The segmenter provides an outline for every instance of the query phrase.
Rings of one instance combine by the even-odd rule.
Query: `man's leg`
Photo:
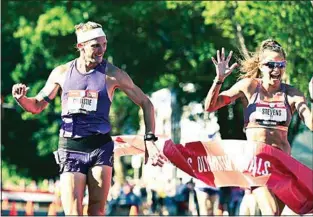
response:
[[[65,215],[83,215],[83,209],[82,202],[83,200],[86,183],[86,175],[82,173],[76,172],[66,172],[61,174],[60,179],[60,185],[61,199],[63,208]]]
[[[102,165],[98,165],[91,168],[88,173],[88,188],[89,196],[88,211],[88,215],[105,215],[105,207],[109,190],[111,185],[112,170],[111,166]]]

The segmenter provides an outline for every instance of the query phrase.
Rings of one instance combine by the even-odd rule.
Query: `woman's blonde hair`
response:
[[[261,76],[261,72],[259,69],[260,55],[266,50],[268,50],[280,53],[285,59],[286,57],[286,53],[282,47],[276,40],[271,39],[267,39],[263,41],[262,42],[259,48],[253,53],[251,53],[252,55],[243,59],[239,60],[240,64],[240,71],[242,72],[239,77],[239,79],[248,78],[260,78]]]
[[[80,33],[80,32],[84,32],[94,29],[98,28],[102,28],[102,25],[99,24],[95,22],[89,21],[86,23],[81,23],[77,25],[75,25],[75,31],[76,35]]]

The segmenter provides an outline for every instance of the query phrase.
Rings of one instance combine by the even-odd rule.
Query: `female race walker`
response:
[[[248,141],[258,142],[267,144],[277,148],[290,155],[291,153],[291,147],[287,139],[288,129],[293,114],[297,111],[307,127],[312,131],[313,129],[313,114],[308,106],[304,94],[294,87],[282,82],[282,78],[285,72],[286,64],[286,53],[280,44],[276,40],[269,39],[262,42],[259,48],[252,57],[241,61],[240,69],[243,74],[240,76],[240,80],[229,89],[220,93],[220,89],[222,84],[225,79],[239,64],[235,63],[229,67],[229,62],[232,55],[232,50],[226,59],[223,47],[220,55],[219,49],[217,52],[217,61],[212,56],[212,60],[216,68],[216,77],[209,91],[205,100],[205,107],[206,111],[212,112],[238,99],[240,99],[244,107],[244,124],[246,136]],[[257,201],[263,215],[280,215],[285,205],[266,187],[256,187],[251,189]],[[309,85],[310,96],[313,98],[313,77]]]

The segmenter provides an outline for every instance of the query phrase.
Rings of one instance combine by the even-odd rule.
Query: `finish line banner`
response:
[[[235,186],[246,188],[257,186],[265,186],[272,190],[290,209],[299,214],[313,213],[313,171],[290,156],[280,150],[265,144],[259,144],[242,140],[227,140],[207,142],[203,142],[197,141],[184,144],[175,144],[170,140],[166,140],[163,147],[161,143],[165,156],[176,166],[188,174],[202,181],[212,187]],[[122,145],[123,155],[132,154],[141,154],[144,150],[143,138],[139,136],[120,136],[114,138],[117,152]]]

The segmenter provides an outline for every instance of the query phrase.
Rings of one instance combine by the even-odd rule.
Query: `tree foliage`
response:
[[[31,87],[27,96],[35,96],[43,86],[52,69],[79,56],[75,46],[74,24],[91,20],[102,24],[108,38],[107,59],[117,66],[128,72],[136,84],[147,94],[167,86],[177,95],[176,115],[180,115],[182,106],[186,105],[193,101],[202,102],[206,95],[215,76],[215,70],[210,58],[215,55],[217,49],[224,47],[227,51],[232,50],[240,57],[240,41],[238,37],[239,26],[246,48],[250,51],[254,51],[256,46],[264,39],[272,37],[279,41],[286,49],[288,54],[288,81],[308,95],[307,83],[312,75],[313,63],[310,59],[312,55],[313,25],[313,8],[310,2],[237,2],[233,1],[217,2],[212,1],[194,2],[188,1],[126,2],[76,1],[55,1],[51,2],[25,1],[2,1],[2,93],[5,97],[5,102],[16,105],[10,94],[13,83],[24,83]],[[8,128],[3,130],[9,135],[3,142],[5,148],[4,153],[9,153],[7,146],[17,147],[21,145],[18,132],[22,131],[31,138],[22,145],[36,147],[39,155],[47,155],[57,148],[61,99],[57,97],[40,115],[34,115],[24,112],[18,107],[15,112],[27,123],[37,123],[32,127],[18,129]],[[113,134],[135,133],[138,128],[138,107],[127,98],[124,93],[117,91],[111,108],[111,119],[113,127]],[[241,127],[228,128],[228,126],[242,124],[242,108],[237,104],[222,109],[218,112],[223,138],[245,138]],[[234,73],[224,82],[223,89],[229,88],[236,80],[238,73]],[[183,87],[190,82],[195,85],[196,92],[186,92]],[[13,119],[4,118],[4,125]],[[9,155],[3,154],[6,161]]]

